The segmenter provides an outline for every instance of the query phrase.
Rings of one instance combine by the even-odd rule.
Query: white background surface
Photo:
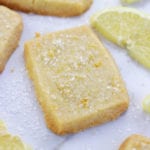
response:
[[[4,72],[0,76],[0,118],[6,122],[8,129],[11,133],[19,135],[25,142],[30,144],[35,150],[117,150],[120,144],[125,138],[133,133],[140,133],[144,135],[150,136],[150,114],[147,114],[142,111],[141,102],[146,95],[150,94],[150,71],[144,68],[135,62],[131,60],[124,49],[122,49],[103,39],[102,40],[106,48],[110,51],[119,67],[123,78],[127,86],[130,98],[130,106],[127,112],[115,121],[96,127],[92,128],[76,134],[62,137],[54,134],[46,128],[42,113],[40,108],[36,100],[34,92],[31,81],[29,80],[25,70],[23,55],[23,46],[25,41],[32,38],[35,34],[35,32],[45,33],[55,31],[80,25],[85,24],[89,24],[89,17],[96,11],[115,6],[121,5],[119,0],[95,0],[90,10],[78,17],[70,18],[45,17],[38,15],[19,13],[22,15],[24,22],[24,29],[22,37],[19,46],[10,59],[6,67]],[[150,0],[144,0],[137,4],[129,6],[139,9],[144,12],[150,13]]]

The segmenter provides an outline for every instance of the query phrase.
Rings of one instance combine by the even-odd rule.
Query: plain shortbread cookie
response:
[[[145,137],[141,135],[133,134],[135,135],[132,135],[125,140],[120,147],[120,149],[118,150],[150,150],[150,138],[146,137]]]
[[[7,8],[0,5],[0,72],[2,72],[3,71],[8,60],[11,55],[18,45],[19,41],[22,31],[23,25],[21,16],[15,12]]]
[[[13,9],[21,10],[27,12],[32,12],[40,14],[49,15],[60,16],[64,17],[71,16],[76,16],[81,14],[87,10],[91,5],[93,1],[94,0],[0,0],[0,4],[2,4],[7,6]]]

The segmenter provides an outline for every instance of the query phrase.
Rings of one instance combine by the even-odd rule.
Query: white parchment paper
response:
[[[46,127],[40,107],[36,100],[36,98],[32,84],[27,75],[24,64],[23,52],[24,50],[24,42],[32,38],[35,34],[36,31],[42,34],[50,32],[73,27],[78,26],[84,24],[89,24],[89,17],[96,11],[115,6],[121,5],[119,0],[95,0],[90,10],[78,17],[68,18],[62,18],[46,16],[42,16],[33,14],[27,14],[19,12],[22,16],[24,21],[24,29],[21,40],[19,46],[10,59],[6,66],[5,70],[0,76],[0,118],[8,125],[8,129],[11,133],[19,135],[24,141],[32,146],[36,150],[106,150],[117,150],[122,141],[128,136],[134,133],[139,133],[150,137],[150,115],[143,112],[141,105],[142,100],[146,95],[150,94],[150,71],[144,68],[131,59],[127,54],[125,50],[118,47],[113,44],[102,38],[101,39],[105,46],[110,52],[113,56],[119,68],[128,90],[130,98],[130,105],[128,111],[123,115],[115,121],[96,127],[92,128],[76,134],[61,137],[54,134],[48,129]],[[150,0],[144,0],[136,4],[129,6],[150,14]]]

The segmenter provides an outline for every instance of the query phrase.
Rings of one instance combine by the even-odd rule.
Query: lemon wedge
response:
[[[8,133],[4,123],[1,121],[0,122],[0,150],[32,150],[29,146],[23,143],[20,138],[16,136],[12,136],[12,135]]]
[[[145,97],[142,103],[143,110],[146,112],[150,113],[150,95],[149,95]]]
[[[138,0],[121,0],[122,3],[130,4],[133,3],[140,1]]]
[[[2,131],[6,131],[7,130],[5,125],[0,119],[0,133]]]
[[[148,68],[150,68],[150,16],[142,13],[136,10],[136,9],[124,7],[119,7],[115,8],[109,9],[97,13],[92,16],[90,22],[91,20],[91,25],[104,36],[104,37],[118,45],[127,49],[130,56],[143,65]]]

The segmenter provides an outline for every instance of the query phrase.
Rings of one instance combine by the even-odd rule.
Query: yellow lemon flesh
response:
[[[2,131],[6,131],[7,130],[5,125],[0,119],[0,133]]]
[[[150,113],[150,95],[149,95],[145,97],[142,103],[143,110],[146,112]]]
[[[122,3],[130,4],[133,3],[140,1],[141,0],[121,0]]]
[[[23,143],[20,138],[16,136],[12,136],[12,135],[8,133],[4,123],[1,121],[0,122],[0,150],[32,150],[29,146]]]
[[[108,9],[101,12],[99,12],[95,14],[91,17],[91,25],[104,36],[104,37],[118,45],[127,49],[130,56],[140,63],[146,67],[150,69],[150,16],[142,13],[132,8],[122,7],[118,7],[116,8]]]

